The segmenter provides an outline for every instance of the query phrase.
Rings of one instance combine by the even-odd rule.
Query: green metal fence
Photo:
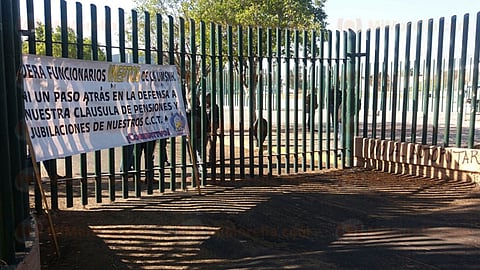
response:
[[[20,58],[21,54],[20,39],[19,11],[18,2],[9,0],[0,2],[0,53],[0,108],[0,140],[2,144],[0,167],[2,174],[0,180],[0,268],[4,263],[13,264],[16,258],[16,252],[21,252],[26,249],[25,242],[26,237],[24,229],[29,225],[28,182],[26,171],[24,170],[26,162],[25,142],[21,140],[22,129],[20,124],[23,118],[23,99],[20,90],[21,86],[16,83],[16,71],[20,64]]]
[[[358,44],[367,45],[365,49],[358,45],[357,50],[366,52],[367,57],[361,59],[357,72],[356,87],[362,98],[362,107],[360,111],[360,136],[435,145],[475,148],[480,144],[479,129],[475,126],[479,119],[478,98],[477,94],[478,82],[478,61],[480,45],[479,34],[479,14],[473,19],[466,13],[461,23],[457,23],[457,16],[452,16],[447,23],[444,17],[437,20],[419,21],[415,24],[395,25],[392,32],[390,27],[378,28],[373,31],[367,29],[365,39],[360,32],[357,37]]]
[[[95,60],[177,65],[187,103],[195,114],[198,100],[201,125],[195,130],[195,122],[191,122],[194,147],[202,148],[199,158],[202,168],[201,185],[208,180],[219,181],[286,174],[352,166],[353,136],[358,136],[415,142],[473,147],[475,143],[477,68],[474,55],[467,72],[467,52],[472,52],[466,14],[463,26],[456,26],[456,16],[452,17],[450,37],[444,34],[444,18],[434,25],[433,20],[428,21],[426,38],[422,36],[424,29],[422,20],[412,29],[412,24],[396,25],[391,39],[389,26],[363,32],[341,31],[309,31],[225,26],[133,11],[128,14],[122,9],[112,11],[107,5],[101,13],[94,4],[86,8],[76,2],[75,12],[67,14],[67,2],[60,1],[60,39],[56,41],[50,3],[46,0],[44,6],[45,35],[35,36],[35,11],[29,0],[27,52]],[[59,192],[66,193],[66,206],[71,207],[78,192],[84,205],[89,203],[89,195],[94,195],[96,203],[106,198],[112,202],[118,197],[141,196],[143,192],[149,193],[182,190],[196,185],[191,179],[192,165],[186,151],[186,138],[170,138],[154,145],[155,163],[148,164],[138,151],[134,170],[122,172],[119,163],[125,164],[127,149],[110,149],[57,160],[53,165],[65,179],[50,179],[51,205],[57,209]],[[208,93],[212,103],[219,105],[219,129],[208,134],[204,105]],[[443,53],[444,41],[450,39],[450,54]],[[461,39],[454,38],[455,32],[459,27],[464,29]],[[152,171],[155,181],[141,182]],[[91,22],[89,30],[84,28],[85,17]],[[209,151],[208,142],[214,142],[214,151]],[[68,39],[68,33],[74,31],[75,40]],[[475,42],[473,52],[477,53],[479,47]],[[261,133],[265,133],[265,140],[260,143]],[[438,37],[434,46],[433,33]],[[412,31],[416,31],[416,37],[412,39]],[[463,127],[468,118],[468,128]]]
[[[200,114],[204,115],[207,94],[219,108],[219,129],[212,133],[206,132],[207,123],[203,120],[199,128],[192,122],[192,134],[194,146],[202,148],[200,159],[202,169],[201,184],[205,185],[207,180],[218,181],[296,173],[345,166],[345,152],[341,145],[341,123],[328,116],[328,104],[335,100],[326,88],[340,89],[341,74],[346,66],[345,52],[340,50],[340,39],[333,43],[335,33],[324,31],[312,32],[293,30],[232,27],[161,16],[133,11],[126,15],[123,9],[114,11],[105,6],[102,13],[92,4],[88,9],[77,2],[73,14],[67,14],[69,3],[60,0],[60,30],[54,30],[51,1],[44,1],[43,16],[38,24],[33,1],[27,1],[28,13],[28,35],[24,40],[24,49],[29,53],[107,61],[165,64],[176,64],[182,80],[183,91],[193,112],[197,112],[194,100],[199,99]],[[109,149],[53,161],[53,172],[48,188],[52,208],[59,208],[59,197],[64,197],[65,206],[72,207],[77,193],[85,206],[92,197],[97,203],[107,199],[112,202],[118,197],[140,196],[145,193],[182,190],[196,185],[191,179],[192,165],[187,153],[185,138],[171,138],[155,144],[155,162],[148,165],[137,150],[134,169],[122,173],[120,164],[126,165],[128,149]],[[149,172],[153,172],[155,181],[141,182]],[[91,29],[84,29],[85,17],[91,22]],[[214,142],[215,149],[211,152],[207,142]],[[37,195],[37,208],[41,208],[41,201]],[[305,104],[307,93],[313,97]],[[70,32],[75,32],[75,38],[69,37]],[[265,140],[260,143],[259,138],[263,136]],[[74,21],[75,27],[67,24]],[[60,31],[60,38],[54,38]]]
[[[200,148],[201,185],[211,181],[232,181],[240,179],[292,174],[353,166],[353,136],[472,148],[479,142],[477,96],[480,41],[480,14],[473,26],[468,13],[459,24],[455,15],[446,26],[445,20],[411,23],[367,30],[363,32],[318,30],[312,31],[225,26],[133,11],[113,10],[109,7],[83,6],[79,3],[44,0],[42,6],[38,1],[26,0],[27,14],[21,14],[24,53],[106,61],[163,64],[175,64],[182,79],[182,89],[193,115],[191,124],[194,147]],[[169,191],[184,190],[195,186],[192,176],[192,163],[187,153],[186,138],[176,137],[148,144],[145,153],[153,148],[154,162],[146,162],[138,145],[132,170],[126,169],[129,147],[102,150],[47,162],[51,177],[42,169],[52,209],[94,203]],[[6,89],[16,89],[14,69],[18,66],[20,53],[14,49],[19,27],[5,28],[4,22],[1,51],[4,55],[2,89],[3,117],[1,139],[9,142],[9,152],[1,166],[11,175],[27,165],[23,158],[25,142],[13,133],[15,124],[22,118],[22,99]],[[13,181],[5,178],[2,182],[1,216],[11,218],[0,224],[2,259],[8,261],[12,259],[12,248],[6,245],[13,242],[12,228],[22,220],[28,212],[27,194],[13,187]],[[219,128],[215,132],[207,133],[206,98],[219,106]],[[16,24],[13,10],[8,1],[1,1],[3,19]],[[42,204],[37,190],[35,200],[36,209],[40,212]],[[61,14],[52,14],[52,5],[58,5]]]

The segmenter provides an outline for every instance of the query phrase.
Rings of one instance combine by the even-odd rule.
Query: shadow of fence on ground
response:
[[[71,269],[74,264],[86,269],[247,269],[310,269],[379,268],[399,269],[476,268],[480,254],[480,194],[473,183],[448,181],[396,175],[353,169],[276,178],[271,180],[251,180],[223,182],[205,187],[202,196],[196,195],[195,190],[134,198],[91,207],[88,211],[78,209],[57,211],[54,217],[63,256],[57,259],[52,256],[53,247],[44,233],[42,256],[45,269]]]

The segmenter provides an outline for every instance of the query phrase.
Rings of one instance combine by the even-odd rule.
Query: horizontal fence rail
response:
[[[297,173],[352,166],[353,137],[358,136],[437,145],[453,145],[472,148],[478,144],[479,134],[475,125],[478,118],[478,25],[469,28],[470,17],[465,15],[463,24],[457,24],[455,16],[451,18],[449,34],[444,21],[399,25],[360,32],[319,30],[313,31],[226,26],[134,11],[112,10],[107,6],[101,9],[94,5],[87,7],[75,2],[74,12],[66,13],[74,2],[53,1],[60,6],[59,26],[55,25],[50,0],[43,1],[43,8],[27,0],[28,13],[23,48],[25,53],[103,61],[155,64],[175,64],[181,78],[186,104],[191,112],[192,144],[199,152],[198,159],[202,186],[209,180],[218,181]],[[44,162],[43,176],[49,175],[49,191],[52,208],[58,208],[60,202],[71,208],[78,196],[82,204],[133,196],[193,188],[192,163],[187,150],[185,136],[157,141],[153,143],[105,150]],[[207,101],[218,106],[218,128],[210,132],[208,127],[216,124],[208,116],[211,109],[206,108]],[[133,168],[126,168],[132,150],[134,154]],[[44,11],[40,21],[35,15]],[[38,194],[36,206],[42,207]],[[475,38],[468,34],[473,27]],[[461,28],[462,36],[455,33]]]

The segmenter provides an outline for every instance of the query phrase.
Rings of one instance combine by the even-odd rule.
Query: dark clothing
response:
[[[212,110],[210,107],[206,107],[206,111],[208,123],[208,127],[207,129],[208,133],[206,146],[208,151],[207,162],[211,164],[215,163],[216,157],[216,145],[217,133],[219,126],[219,106],[215,104],[214,105]]]
[[[334,116],[335,109],[336,107],[337,114],[337,118],[338,122],[341,122],[341,110],[340,110],[342,99],[342,91],[340,90],[335,90],[332,88],[329,92],[329,106],[328,106],[331,122],[332,123],[336,122],[335,121]],[[336,93],[336,98],[335,96]]]
[[[305,103],[306,121],[306,129],[309,130],[310,130],[311,120],[309,119],[315,119],[315,111],[318,107],[318,103],[316,97],[315,99],[315,96],[313,100],[311,100],[311,95],[309,94],[308,93],[305,97]],[[311,109],[310,111],[310,106],[312,102],[313,101],[313,110],[311,114],[310,116]],[[314,122],[313,125],[314,127]]]
[[[199,105],[187,111],[187,117],[189,121],[190,128],[190,132],[191,136],[190,137],[193,150],[197,160],[198,168],[200,174],[204,173],[203,172],[203,168],[202,163],[203,165],[202,153],[204,153],[207,141],[207,128],[202,129],[202,109]],[[208,120],[205,114],[205,118],[203,123],[208,123]],[[202,136],[204,140],[202,145]],[[201,135],[203,131],[203,136]]]
[[[255,120],[253,130],[253,134],[258,143],[258,145],[263,145],[264,142],[268,134],[268,123],[266,119],[262,118],[261,120],[257,119]],[[261,128],[260,130],[258,129]]]
[[[53,166],[53,163],[57,161],[54,159],[50,159],[52,160],[44,160],[43,163],[45,169],[50,179],[52,179],[56,176],[58,177],[55,166]]]
[[[206,137],[207,128],[206,128],[202,130],[202,110],[201,107],[197,107],[187,111],[187,117],[189,120],[190,129],[193,145],[193,147],[199,149],[197,150],[201,150],[201,147],[202,131],[204,132],[204,137]],[[203,122],[204,123],[208,123],[208,120],[205,118]]]
[[[312,101],[311,99],[311,95],[309,94],[308,93],[305,97],[305,109],[308,114],[310,111],[310,106]],[[316,98],[314,98],[313,103],[313,110],[316,110],[318,107],[318,103]]]
[[[212,109],[208,107],[207,106],[206,111],[208,122],[208,132],[212,133],[216,133],[219,127],[219,106],[215,104],[214,103],[213,110],[210,110]]]
[[[137,150],[138,159],[140,159],[142,151],[144,154],[146,173],[146,178],[148,179],[152,179],[153,181],[154,173],[153,169],[154,165],[154,151],[156,143],[155,139],[154,141],[144,142],[139,144]]]
[[[127,145],[126,162],[127,171],[133,170],[134,158],[136,155],[140,159],[143,152],[145,161],[145,166],[147,173],[146,175],[147,179],[153,179],[154,175],[154,162],[156,142],[155,140],[153,141],[145,142],[137,144],[136,152],[135,149],[135,145]],[[168,160],[166,152],[166,144],[165,140],[161,140],[160,145],[162,146],[160,150],[160,154],[163,155],[163,160],[164,164],[168,164]],[[123,166],[121,166],[121,171],[123,171]]]

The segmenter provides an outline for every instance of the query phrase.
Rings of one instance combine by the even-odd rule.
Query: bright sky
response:
[[[470,13],[470,20],[474,19],[480,10],[480,0],[327,0],[325,6],[325,10],[328,16],[329,29],[345,29],[349,28],[358,29],[372,28],[387,25],[392,25],[396,23],[416,22],[420,20],[426,21],[431,18],[437,20],[441,17],[445,17],[446,21],[453,15],[457,15],[457,21],[461,21],[464,14]]]

